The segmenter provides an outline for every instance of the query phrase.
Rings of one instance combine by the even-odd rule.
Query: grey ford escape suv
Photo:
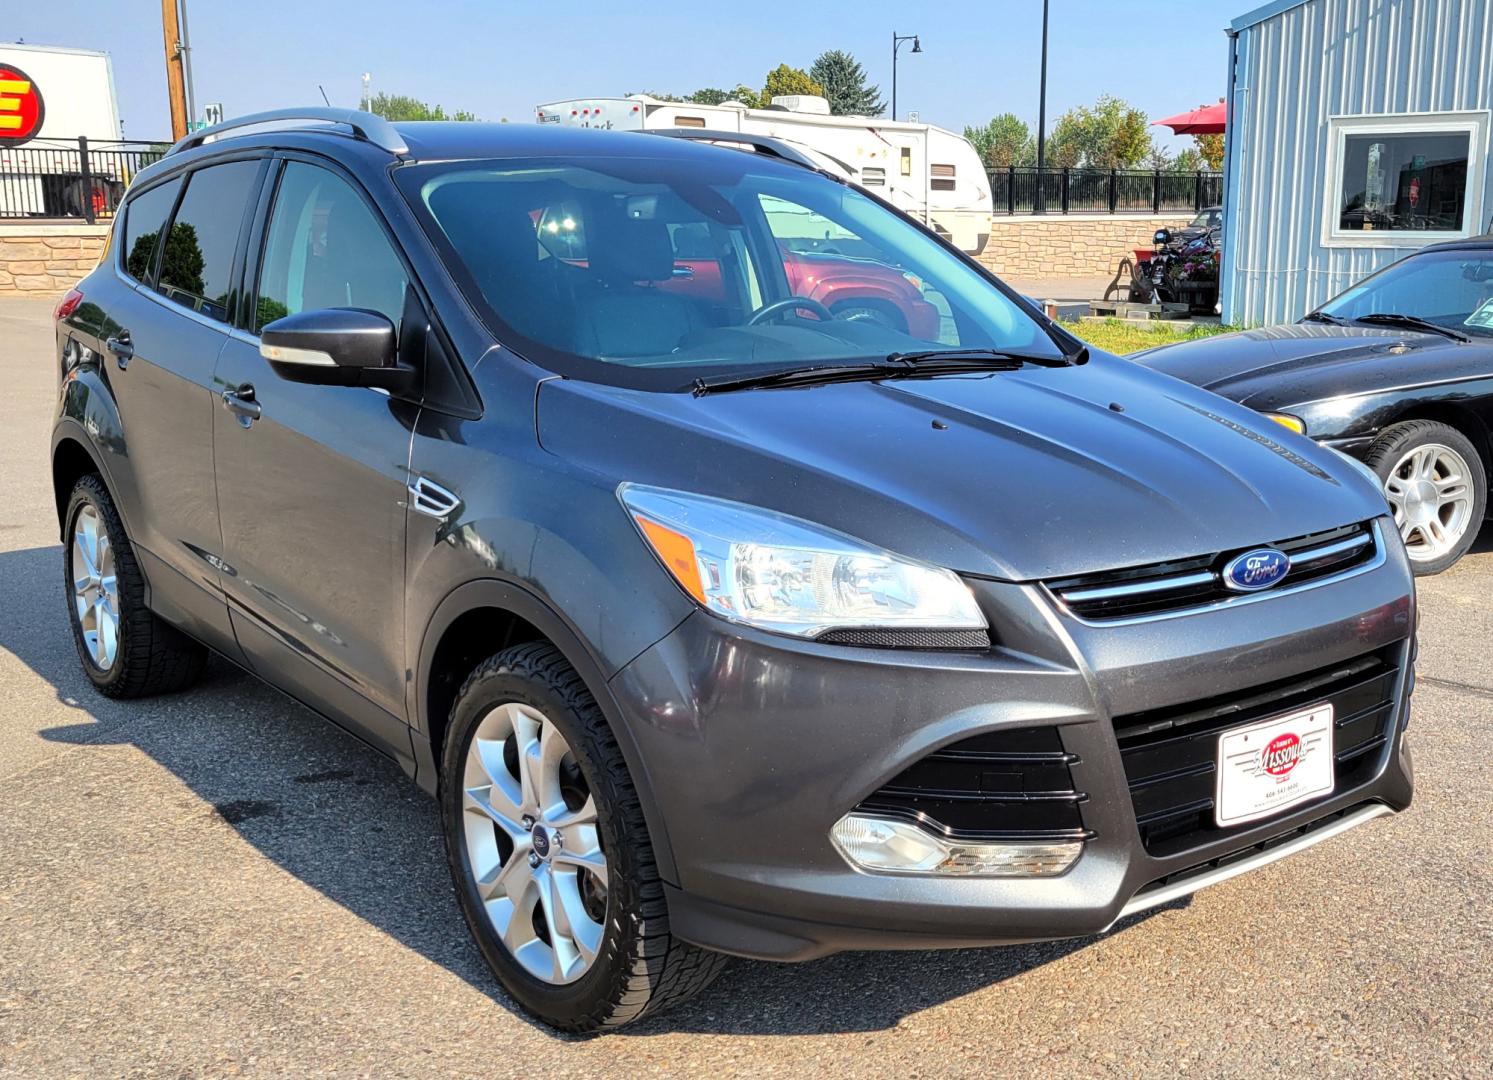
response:
[[[1409,805],[1414,605],[1408,562],[1375,485],[1343,458],[1201,389],[1085,349],[935,234],[772,141],[459,124],[389,124],[365,114],[296,109],[196,132],[135,179],[102,262],[58,307],[59,403],[52,450],[70,617],[84,669],[103,693],[123,698],[189,686],[212,649],[390,754],[439,800],[455,889],[480,950],[517,1001],[559,1028],[589,1030],[622,1024],[698,990],[729,954],[797,961],[844,949],[989,944],[1085,934]],[[790,291],[784,260],[820,250],[900,275],[939,313],[922,335],[819,302],[809,273]]]

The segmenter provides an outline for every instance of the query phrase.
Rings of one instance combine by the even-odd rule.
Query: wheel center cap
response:
[[[1439,504],[1439,500],[1434,485],[1428,481],[1419,481],[1412,486],[1407,494],[1406,509],[1414,522],[1424,524],[1436,515]]]
[[[548,859],[551,853],[552,846],[550,833],[545,826],[535,824],[531,832],[531,842],[533,851],[542,859]]]

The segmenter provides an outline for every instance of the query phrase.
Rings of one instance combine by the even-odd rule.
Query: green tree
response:
[[[1171,161],[1168,166],[1172,171],[1180,173],[1195,173],[1209,167],[1203,155],[1197,150],[1193,148],[1186,148],[1177,154]]]
[[[1219,133],[1194,136],[1196,151],[1209,169],[1217,170],[1221,168],[1224,160],[1224,134]]]
[[[886,105],[879,95],[879,86],[868,85],[865,69],[851,54],[841,50],[832,50],[819,54],[808,73],[811,80],[820,84],[829,103],[831,114],[874,117],[883,114]]]
[[[1035,142],[1026,123],[1010,112],[995,117],[983,127],[965,127],[964,136],[976,149],[981,159],[988,167],[1000,168],[1031,165],[1035,162]]]
[[[766,74],[764,89],[758,97],[762,107],[767,107],[773,97],[797,95],[824,95],[824,87],[813,79],[803,69],[791,67],[785,62]]]
[[[427,103],[406,95],[392,95],[379,92],[369,102],[366,110],[391,121],[416,121],[435,120],[476,121],[476,115],[466,110],[454,110],[449,116],[439,104],[432,106]]]
[[[1073,108],[1059,117],[1048,140],[1047,161],[1055,167],[1133,168],[1147,160],[1153,149],[1145,113],[1110,95],[1102,95],[1093,106]]]

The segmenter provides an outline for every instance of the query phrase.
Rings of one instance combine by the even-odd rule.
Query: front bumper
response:
[[[999,645],[985,653],[929,653],[819,645],[751,631],[699,612],[613,677],[611,687],[637,744],[656,806],[664,818],[679,879],[668,890],[673,932],[704,947],[752,957],[799,961],[846,949],[954,947],[1071,937],[1101,932],[1125,916],[1280,857],[1411,802],[1412,765],[1401,732],[1411,686],[1414,599],[1404,555],[1396,547],[1376,569],[1275,599],[1111,626],[1091,625],[1061,614],[1040,587],[972,581]],[[1373,651],[1397,661],[1388,736],[1351,786],[1272,818],[1157,852],[1142,841],[1113,718],[1249,689]],[[1052,878],[961,878],[863,873],[849,866],[830,842],[830,828],[850,809],[932,751],[981,733],[1049,726],[1058,727],[1091,839],[1070,871]]]

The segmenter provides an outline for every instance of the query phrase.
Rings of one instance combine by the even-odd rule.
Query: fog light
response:
[[[911,822],[853,813],[839,820],[830,832],[835,847],[853,867],[873,872],[986,877],[1046,877],[1060,875],[1070,868],[1082,852],[1082,841],[1048,842],[976,842],[951,840],[936,835]]]

